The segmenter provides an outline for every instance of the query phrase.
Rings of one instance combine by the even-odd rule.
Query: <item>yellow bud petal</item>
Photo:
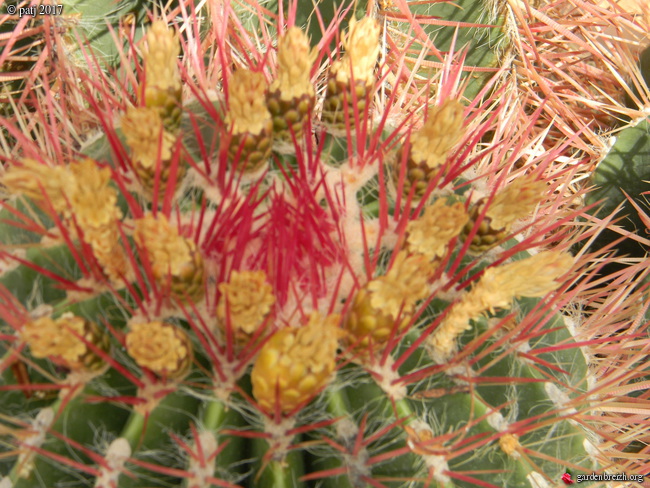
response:
[[[464,115],[464,107],[459,101],[452,99],[447,99],[440,105],[429,109],[424,126],[412,135],[410,153],[412,160],[418,163],[425,162],[428,167],[433,169],[445,163],[451,150],[460,140],[465,132],[463,127]]]
[[[315,91],[310,78],[310,70],[317,54],[316,50],[310,50],[309,41],[305,33],[299,27],[291,27],[279,41],[278,50],[278,73],[277,78],[270,87],[271,91],[279,90],[281,100],[290,100],[301,97],[306,94],[310,96],[314,96]]]
[[[545,182],[532,175],[518,178],[496,193],[489,206],[485,215],[491,220],[490,226],[495,229],[509,229],[510,225],[517,220],[525,217],[530,214],[541,201],[546,190],[547,186]]]
[[[313,313],[307,325],[296,329],[286,328],[277,332],[264,344],[254,365],[251,375],[254,398],[266,412],[273,413],[277,403],[283,413],[288,413],[308,401],[329,382],[336,365],[336,353],[338,345],[339,330],[335,325],[338,321],[338,315],[331,315],[324,319],[317,313]]]
[[[353,18],[350,20],[348,32],[343,38],[342,42],[345,53],[341,59],[333,63],[331,70],[338,82],[348,83],[352,80],[368,82],[374,80],[374,70],[379,54],[379,41],[380,27],[375,18],[365,17],[359,21]]]
[[[218,285],[221,296],[218,303],[216,313],[221,325],[225,327],[228,309],[230,314],[230,322],[235,332],[240,331],[246,334],[253,334],[262,323],[274,305],[275,301],[271,285],[266,282],[266,275],[264,271],[232,271],[229,282]]]
[[[100,331],[97,325],[70,313],[65,313],[60,318],[41,317],[25,324],[22,330],[22,337],[30,347],[33,356],[37,358],[47,358],[68,368],[75,371],[95,369],[104,363],[87,345],[82,338],[100,348],[106,350],[108,346],[106,335]]]
[[[179,89],[181,85],[180,76],[177,64],[177,60],[180,53],[180,46],[178,34],[172,29],[167,27],[165,22],[158,19],[153,22],[146,35],[146,46],[144,50],[143,55],[146,72],[146,83],[147,89],[153,88],[163,91]]]
[[[417,219],[408,223],[406,229],[408,250],[413,253],[421,254],[432,260],[442,257],[450,240],[459,235],[463,227],[467,222],[469,217],[462,203],[457,203],[449,207],[444,200],[440,199],[426,208],[423,215]]]
[[[232,125],[233,134],[251,133],[257,135],[267,128],[271,120],[271,115],[267,108],[265,96],[267,85],[263,74],[243,69],[237,69],[229,79],[229,104],[226,122]]]
[[[130,331],[126,337],[126,346],[128,354],[134,359],[139,366],[144,367],[160,375],[171,377],[177,377],[186,372],[192,360],[192,352],[190,340],[185,331],[171,324],[160,321],[133,324]]]

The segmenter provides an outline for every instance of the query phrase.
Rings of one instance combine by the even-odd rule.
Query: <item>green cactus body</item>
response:
[[[618,224],[624,229],[645,238],[650,222],[647,218],[648,212],[645,194],[650,190],[650,135],[650,120],[644,117],[634,125],[621,130],[617,135],[614,143],[605,156],[598,164],[593,174],[591,182],[595,188],[586,195],[586,204],[595,206],[591,213],[601,218],[607,217],[621,204],[622,210],[617,214],[621,219]],[[648,246],[639,241],[628,238],[617,245],[620,254],[641,257],[647,255]],[[621,238],[621,234],[607,229],[599,239],[600,247]]]
[[[425,83],[440,73],[447,52],[467,50],[463,58],[463,64],[466,80],[465,96],[471,99],[476,96],[490,77],[499,67],[503,61],[510,42],[506,34],[505,27],[508,7],[504,4],[497,6],[498,2],[492,2],[481,0],[462,0],[458,2],[409,2],[386,0],[377,2],[380,16],[386,21],[385,28],[392,41],[388,56],[398,60],[403,56],[403,60],[393,66],[402,66],[408,71],[414,73]],[[409,18],[414,18],[418,25],[412,29]],[[394,74],[404,76],[404,72]]]
[[[343,27],[350,19],[363,17],[370,10],[380,21],[387,37],[385,55],[388,61],[387,66],[393,72],[388,76],[394,88],[400,87],[411,71],[424,86],[441,73],[448,52],[466,50],[463,56],[463,78],[465,82],[465,96],[469,99],[474,98],[500,66],[510,46],[506,24],[511,13],[507,4],[485,0],[462,0],[455,2],[407,2],[399,0],[357,1],[349,10],[346,4],[337,9],[336,3],[299,1],[296,16],[296,24],[305,26],[313,42],[319,42],[324,34],[317,18],[322,18],[327,25],[339,17]],[[358,99],[362,101],[363,87],[359,87]],[[317,16],[314,6],[319,10]]]
[[[426,126],[411,116],[397,129],[369,117],[369,107],[347,107],[362,126],[343,130],[315,122],[296,144],[290,165],[276,152],[274,163],[255,175],[241,169],[229,148],[233,127],[243,133],[270,120],[233,107],[254,109],[261,98],[245,106],[246,90],[227,89],[225,82],[214,95],[192,85],[199,97],[182,101],[183,115],[176,138],[186,170],[170,173],[170,190],[158,199],[136,184],[135,156],[153,159],[157,174],[165,163],[159,147],[146,155],[109,116],[102,135],[90,141],[69,161],[19,159],[11,163],[0,180],[10,196],[1,212],[3,261],[16,265],[0,275],[0,406],[0,482],[13,488],[88,487],[244,487],[248,488],[341,487],[534,487],[555,484],[567,470],[588,474],[600,468],[587,450],[593,436],[579,412],[590,410],[587,360],[562,314],[563,295],[576,271],[572,257],[562,249],[544,249],[538,244],[548,229],[531,215],[510,216],[513,207],[545,206],[548,200],[544,175],[476,179],[470,192],[459,153],[478,139],[471,132],[487,128],[459,123],[452,143],[437,154],[441,174],[415,199],[394,174],[405,175],[407,160],[390,154],[450,129],[444,124]],[[487,215],[509,231],[486,252],[474,256],[461,232],[477,233],[480,221],[467,228],[468,208],[483,200]],[[90,335],[74,332],[74,316],[96,323],[103,334],[101,345]],[[227,51],[215,66],[231,82],[237,55]],[[487,175],[504,172],[503,162],[488,155],[480,162]],[[522,237],[514,219],[541,226],[530,239]],[[87,369],[77,360],[93,353],[104,363]],[[163,39],[174,38],[158,20],[154,28]],[[514,186],[520,199],[500,198]],[[376,63],[364,58],[366,79]],[[439,108],[448,101],[443,96],[430,104]],[[25,365],[17,377],[10,365]]]
[[[143,24],[147,21],[146,16],[148,9],[151,8],[150,2],[141,0],[132,0],[111,4],[92,2],[81,0],[67,0],[60,2],[63,6],[63,11],[70,24],[69,37],[68,41],[76,63],[86,63],[83,53],[72,49],[76,44],[75,36],[79,35],[82,41],[88,41],[92,53],[105,66],[117,66],[121,61],[118,56],[126,44],[117,47],[111,30],[116,31],[120,28],[125,29],[125,33],[134,30],[136,41],[143,35]],[[126,40],[126,35],[119,36]]]
[[[87,64],[84,56],[91,55],[96,56],[105,67],[116,66],[119,61],[119,54],[127,44],[116,46],[109,27],[116,31],[121,26],[129,30],[133,27],[136,39],[142,36],[142,24],[145,20],[148,3],[141,0],[122,1],[117,4],[108,4],[78,0],[63,0],[52,5],[21,2],[3,5],[2,15],[7,16],[0,25],[0,54],[3,64],[2,68],[3,74],[15,73],[9,81],[16,82],[10,87],[17,91],[25,87],[19,83],[33,76],[32,84],[37,77],[29,71],[49,70],[54,56],[48,51],[52,48],[45,45],[48,31],[56,32],[63,42],[57,55],[70,56],[69,60],[78,65]],[[77,45],[77,36],[91,48],[91,52],[82,52]],[[9,14],[8,7],[16,7],[16,11]]]

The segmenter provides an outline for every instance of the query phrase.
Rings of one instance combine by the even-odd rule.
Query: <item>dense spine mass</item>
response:
[[[180,1],[174,17],[154,13],[143,40],[132,39],[117,70],[75,68],[77,100],[56,97],[46,83],[38,114],[58,113],[60,119],[45,117],[26,135],[6,121],[17,144],[0,174],[3,202],[0,236],[0,487],[246,487],[552,487],[565,475],[622,469],[608,442],[619,437],[597,421],[610,397],[620,403],[645,377],[644,286],[629,285],[628,276],[645,277],[640,267],[611,278],[621,292],[614,300],[594,278],[602,253],[569,252],[596,233],[571,206],[570,184],[590,159],[572,159],[574,166],[559,164],[579,151],[544,127],[544,111],[516,90],[518,79],[496,65],[495,56],[509,50],[515,13],[503,6],[473,24],[480,42],[458,56],[446,25],[440,50],[429,39],[432,22],[416,4],[411,43],[404,40],[404,5],[382,5],[363,14],[343,8],[333,19],[322,19],[321,39],[310,39],[296,22],[296,2],[280,15],[213,5],[195,11],[191,2]],[[91,112],[92,138],[75,127],[74,112]],[[584,331],[579,325],[609,313],[615,321]],[[462,62],[469,53],[473,70],[485,67],[484,76],[467,76]],[[449,23],[464,29],[470,24],[450,15]],[[619,350],[596,356],[599,344]],[[617,376],[609,378],[608,365],[618,365]],[[646,395],[633,398],[647,410]]]

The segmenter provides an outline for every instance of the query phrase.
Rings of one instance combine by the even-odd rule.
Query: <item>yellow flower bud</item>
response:
[[[307,325],[299,328],[286,328],[277,332],[264,344],[254,365],[251,375],[254,398],[267,413],[275,413],[277,404],[283,413],[288,413],[309,400],[330,382],[336,365],[336,353],[338,345],[339,330],[336,326],[339,319],[338,315],[330,315],[324,319],[317,313],[313,313]]]
[[[204,290],[203,282],[204,278],[203,260],[194,242],[178,234],[177,228],[169,224],[165,216],[159,213],[155,218],[150,214],[136,221],[135,238],[138,245],[148,253],[154,277],[159,284],[174,297],[181,299],[188,297],[197,301],[203,294]]]
[[[157,161],[169,161],[172,156],[172,150],[176,136],[164,130],[163,123],[158,111],[154,108],[142,107],[129,107],[121,120],[122,128],[127,144],[131,150],[133,162],[143,168],[155,170]]]
[[[271,310],[275,300],[271,285],[266,282],[266,273],[262,271],[233,271],[228,283],[221,283],[218,287],[221,294],[217,307],[216,313],[222,327],[226,326],[228,311],[231,324],[235,333],[253,334],[262,323]]]
[[[374,71],[379,51],[379,23],[373,18],[366,17],[357,22],[354,18],[350,20],[348,34],[344,36],[342,42],[345,53],[340,59],[332,63],[328,76],[327,91],[323,104],[322,120],[336,129],[345,129],[348,124],[353,127],[355,123],[355,113],[363,115],[368,106],[375,81]]]
[[[146,368],[161,376],[176,378],[186,373],[192,361],[192,348],[190,340],[186,332],[180,328],[168,323],[160,321],[155,321],[144,323],[136,323],[131,326],[131,330],[126,337],[126,346],[128,354],[134,359],[139,366]]]
[[[180,46],[178,34],[172,29],[167,27],[166,23],[159,19],[152,23],[146,35],[146,46],[143,52],[147,81],[146,85],[147,89],[154,88],[162,91],[166,91],[170,88],[174,90],[180,88],[181,82],[177,62],[180,51]]]
[[[485,214],[477,228],[469,248],[473,252],[478,253],[483,252],[493,247],[500,241],[507,237],[514,222],[529,215],[542,200],[546,186],[546,182],[530,175],[518,178],[496,193],[491,201],[486,198],[480,200],[470,208],[470,221],[464,226],[463,235],[467,237],[485,209]],[[485,208],[489,201],[489,207]]]
[[[426,208],[422,216],[408,223],[406,229],[407,235],[406,244],[409,252],[423,255],[432,261],[443,256],[451,239],[459,235],[469,217],[462,203],[457,203],[451,206],[446,205],[445,200],[441,199]]]
[[[21,194],[35,201],[45,201],[45,194],[57,213],[62,212],[67,206],[65,194],[69,184],[66,168],[62,166],[50,167],[32,159],[27,158],[22,160],[20,166],[9,165],[0,182],[13,194]]]
[[[380,27],[376,19],[369,17],[365,17],[358,22],[354,17],[350,20],[348,32],[342,39],[344,54],[341,59],[332,63],[331,72],[335,77],[337,82],[348,84],[353,79],[355,83],[361,81],[371,84],[374,80],[374,70],[379,54],[379,43]]]
[[[309,41],[305,33],[297,27],[291,27],[279,41],[278,50],[278,58],[277,77],[271,85],[267,94],[267,107],[272,117],[274,134],[277,141],[291,141],[291,130],[297,141],[301,139],[304,125],[311,115],[315,101],[315,90],[311,82],[310,73],[311,68],[317,54],[316,50],[310,50]],[[282,148],[282,144],[276,144],[276,149]]]
[[[486,269],[480,280],[480,301],[486,304],[490,310],[497,307],[508,307],[512,299],[520,297],[542,297],[559,286],[558,278],[568,272],[574,261],[570,254],[557,251],[544,251],[525,259]]]
[[[143,52],[146,80],[144,94],[144,106],[157,110],[166,129],[173,133],[177,133],[180,126],[182,107],[182,87],[180,73],[177,64],[180,48],[178,34],[172,29],[167,27],[165,22],[161,20],[155,20],[148,31],[146,37],[146,46]]]
[[[519,436],[515,434],[509,434],[502,435],[499,439],[499,446],[507,455],[517,459],[521,456],[518,452],[522,447],[519,441]]]
[[[117,205],[117,191],[110,185],[112,172],[107,168],[100,168],[94,160],[87,158],[65,167],[50,168],[33,160],[26,159],[20,167],[10,167],[2,182],[13,192],[21,193],[37,201],[45,200],[40,188],[45,191],[56,212],[63,215],[63,221],[72,236],[79,238],[77,227],[82,231],[84,241],[90,245],[105,274],[113,281],[119,280],[119,273],[128,271],[128,262],[119,244],[119,234],[117,223],[123,216]]]
[[[108,167],[100,168],[94,160],[88,158],[70,165],[71,179],[76,182],[75,191],[68,194],[68,199],[73,210],[75,219],[80,228],[85,232],[91,229],[100,229],[111,225],[122,218],[122,214],[117,205],[117,190],[110,186],[111,178],[111,171]]]
[[[432,268],[426,257],[422,255],[410,255],[405,251],[399,251],[391,268],[387,274],[369,281],[356,295],[345,323],[345,327],[355,340],[357,349],[368,347],[372,338],[373,347],[378,347],[387,341],[395,325],[395,321],[400,317],[400,322],[397,326],[398,331],[405,328],[408,324],[415,309],[416,302],[427,297],[429,293],[427,284]]]
[[[464,331],[470,328],[469,320],[477,318],[488,311],[492,312],[498,308],[510,308],[513,299],[520,297],[541,297],[556,289],[559,284],[557,280],[569,270],[573,262],[571,255],[556,251],[544,251],[529,258],[486,269],[476,285],[457,303],[453,306],[430,340],[434,357],[444,360],[454,352],[456,338]]]
[[[405,251],[399,251],[388,273],[369,282],[366,287],[371,294],[370,302],[372,307],[389,315],[394,319],[398,317],[400,310],[404,313],[410,313],[414,311],[416,302],[428,296],[429,292],[427,283],[432,270],[423,256],[417,255],[410,255]]]
[[[310,77],[310,71],[317,54],[316,50],[310,50],[309,41],[305,33],[299,28],[294,26],[288,29],[284,36],[280,39],[278,49],[278,71],[276,80],[271,84],[270,91],[274,92],[279,90],[281,100],[289,101],[306,95],[313,97],[315,93]]]
[[[399,149],[393,168],[393,181],[398,184],[402,170],[404,174],[402,193],[405,197],[413,190],[414,199],[418,200],[422,198],[431,181],[437,177],[441,167],[447,160],[451,151],[458,143],[464,134],[463,121],[464,106],[458,101],[453,99],[447,99],[440,105],[429,108],[427,117],[422,127],[411,135],[409,142]],[[401,168],[405,161],[405,169]]]
[[[509,230],[511,225],[516,221],[529,215],[541,201],[547,188],[546,182],[533,175],[528,175],[516,179],[499,191],[496,194],[490,203],[485,215],[490,221],[490,226],[495,229],[505,229]]]
[[[229,104],[226,122],[232,131],[228,149],[228,155],[231,165],[243,172],[255,172],[264,167],[270,155],[272,147],[273,125],[273,119],[267,106],[266,97],[267,84],[262,73],[256,73],[242,68],[233,73],[229,81]]]
[[[173,149],[178,137],[175,133],[166,129],[158,109],[149,107],[129,107],[121,122],[126,141],[132,153],[131,157],[133,168],[138,177],[147,197],[151,198],[156,187],[156,179],[158,176],[158,194],[161,200],[166,192],[172,168],[172,159]],[[176,181],[181,180],[186,171],[186,166],[179,163],[176,176]]]
[[[434,169],[445,163],[451,150],[460,140],[465,132],[463,127],[464,115],[464,107],[460,102],[454,99],[447,99],[440,105],[429,108],[425,123],[420,129],[411,136],[410,145],[410,158],[417,165],[424,163],[430,169]]]
[[[242,134],[247,133],[258,135],[268,128],[271,121],[271,116],[266,105],[265,95],[267,88],[267,84],[263,74],[244,69],[237,69],[229,79],[229,104],[226,119],[227,124],[232,124],[233,134]]]
[[[108,336],[100,331],[97,325],[71,313],[66,313],[55,320],[47,316],[36,319],[25,324],[22,330],[22,337],[30,347],[32,354],[35,358],[47,358],[74,371],[90,371],[96,369],[104,364],[103,360],[93,352],[81,338],[103,350],[108,351]]]

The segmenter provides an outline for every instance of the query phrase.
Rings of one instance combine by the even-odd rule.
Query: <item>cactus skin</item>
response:
[[[401,218],[414,223],[419,215],[403,192],[404,181],[388,181],[390,171],[379,165],[389,144],[373,148],[368,128],[334,136],[319,128],[320,141],[332,136],[347,155],[332,162],[322,146],[307,152],[310,129],[283,166],[269,163],[267,180],[246,181],[240,173],[229,173],[228,147],[210,152],[228,133],[228,105],[220,96],[213,103],[206,98],[185,101],[179,136],[184,157],[171,163],[189,170],[172,172],[169,180],[184,177],[162,195],[128,187],[123,173],[137,181],[124,134],[111,122],[104,136],[81,151],[103,169],[110,168],[110,185],[124,214],[117,239],[133,269],[120,280],[104,274],[80,221],[64,212],[53,208],[54,193],[27,198],[21,183],[5,184],[19,195],[3,211],[3,244],[24,244],[27,257],[0,277],[0,317],[3,321],[1,405],[5,405],[0,434],[9,454],[1,458],[0,468],[14,488],[69,486],[171,486],[307,487],[312,486],[490,486],[529,487],[535,472],[557,481],[567,468],[588,473],[597,468],[584,447],[587,434],[572,422],[572,409],[587,408],[587,361],[565,324],[559,292],[570,266],[559,266],[548,285],[465,304],[463,299],[480,286],[480,274],[512,262],[532,260],[536,240],[521,241],[514,229],[487,253],[474,257],[457,234],[443,242],[444,253],[428,260],[413,252],[415,231],[396,230]],[[290,327],[304,331],[314,308],[340,332],[336,370],[326,384],[319,372],[331,370],[331,363],[309,365],[309,372],[318,378],[309,402],[280,404],[257,399],[250,366],[261,353],[272,369],[274,338],[286,339]],[[20,333],[36,310],[35,302],[50,305],[55,316],[70,312],[104,327],[111,340],[111,354],[103,354],[107,370],[84,377],[81,371],[56,370],[50,360],[34,358]],[[194,361],[186,376],[156,373],[125,353],[130,329],[144,318],[168,318],[192,339]],[[238,271],[263,270],[274,295],[251,328],[243,326],[234,312],[234,298],[220,308],[223,286]],[[451,184],[433,175],[421,199],[448,199],[468,206],[478,201],[459,189],[460,176]],[[163,215],[177,230],[142,240],[132,238],[132,226],[154,214]],[[380,327],[393,320],[392,332],[354,338],[347,325],[353,312],[371,326],[380,307]],[[462,315],[463,305],[475,311],[442,352],[432,345],[438,331]],[[14,358],[25,363],[37,394],[27,398],[7,367]],[[10,212],[29,208],[39,216],[38,223],[67,237],[49,245],[38,233],[41,228]],[[191,241],[202,258],[187,257],[198,270],[181,275],[188,260],[176,261]],[[350,308],[366,285],[379,300],[352,312]],[[418,124],[410,118],[402,135],[384,126],[405,147]],[[460,175],[462,163],[451,150],[443,167],[447,174]],[[23,412],[40,413],[52,423],[27,427]],[[376,178],[380,186],[374,202],[358,195],[371,195]],[[54,400],[42,394],[50,389],[61,394]],[[504,188],[489,184],[491,198]],[[72,161],[51,162],[65,169]],[[191,293],[181,293],[185,278]],[[194,291],[204,285],[206,298]],[[357,239],[362,232],[369,250]],[[40,431],[47,443],[37,443]],[[542,206],[550,196],[539,195]],[[72,231],[80,225],[82,237]]]
[[[317,19],[323,19],[325,27],[337,19],[344,28],[351,19],[360,19],[369,11],[378,19],[390,41],[385,53],[391,72],[389,76],[394,89],[399,89],[409,85],[403,81],[412,73],[415,77],[417,87],[421,89],[440,74],[448,52],[466,51],[462,54],[463,67],[464,95],[469,99],[474,98],[491,78],[507,57],[511,41],[507,23],[512,21],[512,15],[506,2],[498,2],[490,0],[462,0],[451,2],[406,2],[402,0],[372,0],[340,5],[327,0],[315,2],[307,0],[297,0],[296,24],[305,27],[313,43],[319,42],[325,34]],[[358,87],[362,101],[363,89]],[[396,61],[404,56],[401,62]]]
[[[62,0],[57,3],[27,0],[18,0],[14,2],[4,2],[0,8],[0,66],[0,116],[13,120],[17,115],[14,109],[14,103],[36,110],[31,99],[35,87],[44,82],[52,85],[54,90],[66,89],[57,83],[62,80],[55,73],[63,57],[65,62],[83,68],[98,62],[96,68],[104,70],[116,68],[121,61],[119,54],[128,46],[128,38],[138,39],[142,36],[143,24],[147,22],[146,14],[154,2],[147,0],[121,0],[117,2],[96,2],[84,0]],[[7,15],[6,6],[13,5],[24,8],[30,6],[38,11],[40,4],[55,6],[57,15],[24,15]],[[10,142],[4,144],[4,149],[13,144],[13,138],[7,131],[6,126],[1,126],[1,136]],[[116,46],[113,35],[124,40],[120,46]]]
[[[381,0],[377,2],[379,15],[387,21],[386,28],[389,36],[393,38],[396,49],[389,51],[388,56],[400,57],[403,49],[407,50],[404,67],[421,79],[423,85],[441,71],[442,65],[445,61],[445,53],[467,49],[463,57],[464,72],[463,77],[467,83],[463,94],[470,99],[474,98],[500,65],[505,60],[510,41],[506,28],[509,7],[504,3],[481,0],[461,0],[457,2],[403,2],[399,0]],[[412,30],[407,19],[411,16],[420,24],[419,28]]]
[[[119,54],[127,44],[116,46],[109,27],[117,32],[121,26],[128,28],[133,25],[136,39],[142,36],[142,24],[146,19],[146,13],[151,6],[149,0],[123,0],[116,4],[108,4],[78,0],[63,0],[56,3],[56,15],[36,15],[26,14],[19,18],[18,14],[9,17],[6,6],[13,5],[24,8],[34,7],[37,13],[39,2],[19,1],[12,4],[4,2],[1,14],[7,16],[0,25],[0,51],[3,75],[14,73],[21,75],[11,87],[15,92],[21,88],[20,82],[31,77],[36,80],[35,74],[28,73],[39,64],[44,63],[38,69],[49,69],[54,57],[50,51],[52,47],[46,45],[47,31],[56,31],[63,43],[57,56],[63,55],[71,57],[74,63],[85,63],[84,56],[90,54],[81,52],[76,43],[76,36],[87,42],[85,47],[90,49],[92,53],[105,67],[116,66],[119,61]]]
[[[147,23],[147,13],[152,8],[154,3],[149,0],[129,0],[106,4],[81,0],[63,0],[64,12],[69,18],[72,28],[68,35],[72,36],[79,35],[82,40],[86,41],[92,55],[97,56],[102,65],[106,67],[114,67],[120,63],[119,55],[127,43],[117,47],[110,30],[121,32],[121,38],[125,40],[124,32],[129,32],[134,29],[134,39],[139,39],[143,33],[143,23]],[[85,59],[83,54],[74,50],[71,54],[80,63],[84,63]],[[71,37],[69,46],[74,46],[77,42]]]
[[[641,87],[643,90],[643,83],[645,83],[646,89],[650,90],[650,46],[647,46],[641,53],[639,57],[638,67],[640,76],[638,81],[641,83]],[[630,93],[626,91],[624,95],[625,97],[625,106],[640,109],[636,100],[643,100],[640,96],[639,89],[635,84],[632,84]]]
[[[620,220],[617,224],[625,230],[636,234],[642,238],[646,237],[650,227],[647,197],[650,187],[648,183],[650,179],[650,118],[642,117],[635,121],[630,121],[615,135],[616,139],[597,166],[589,182],[595,187],[586,196],[586,204],[595,206],[589,213],[603,218],[613,213],[618,206],[623,205],[617,215]],[[648,247],[644,242],[627,237],[615,245],[619,255],[624,255],[642,259],[648,255]],[[645,90],[650,90],[650,46],[641,52],[638,66],[640,87],[645,82]],[[600,248],[620,239],[621,233],[606,229],[594,244],[593,248]],[[626,90],[625,97],[627,106],[640,109]],[[643,100],[634,84],[631,88],[634,98]],[[604,273],[610,273],[621,266],[609,266]]]
[[[586,204],[595,206],[591,213],[601,218],[608,216],[622,203],[622,208],[617,215],[621,220],[617,224],[626,230],[645,238],[650,224],[647,219],[647,198],[644,194],[650,190],[648,183],[650,179],[650,119],[645,118],[619,132],[613,145],[605,156],[599,163],[593,173],[591,181],[595,188],[586,195]],[[627,238],[615,245],[619,255],[626,255],[637,258],[647,256],[648,246],[642,242]],[[612,230],[605,230],[593,247],[602,247],[621,238],[621,234]]]

